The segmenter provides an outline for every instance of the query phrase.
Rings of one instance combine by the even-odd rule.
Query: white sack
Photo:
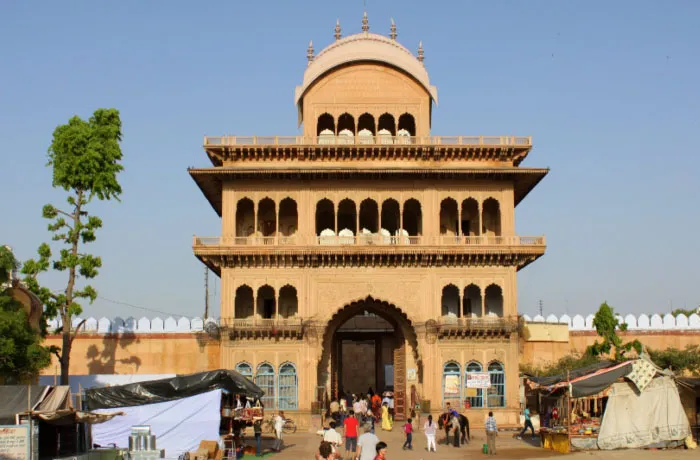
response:
[[[690,426],[682,405],[676,384],[671,377],[660,377],[651,381],[642,393],[638,394],[635,386],[628,382],[612,384],[607,405],[601,424],[598,440],[598,447],[603,450],[626,448],[640,448],[661,442],[683,440],[690,434]]]
[[[132,425],[151,425],[151,434],[156,435],[156,441],[157,449],[165,449],[166,458],[176,458],[184,452],[196,450],[201,440],[219,440],[221,389],[177,400],[140,406],[105,409],[94,411],[100,413],[126,412],[126,415],[116,417],[109,421],[92,427],[92,442],[104,446],[114,442],[120,447],[128,447],[128,441]]]

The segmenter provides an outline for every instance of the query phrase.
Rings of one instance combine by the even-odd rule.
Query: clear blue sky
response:
[[[424,2],[367,0],[371,31],[388,35],[391,16],[396,19],[400,41],[413,51],[422,39],[431,82],[439,87],[440,105],[434,112],[434,135],[533,135],[535,146],[524,166],[551,167],[551,173],[516,210],[517,231],[524,235],[547,234],[548,254],[519,274],[519,311],[533,315],[541,298],[546,313],[590,313],[606,298],[621,313],[661,312],[700,304],[699,172],[700,100],[700,1],[615,1],[562,2],[554,1]],[[62,203],[63,193],[50,187],[51,171],[44,166],[53,128],[75,114],[86,118],[98,107],[117,107],[122,113],[124,140],[123,202],[93,205],[106,224],[92,250],[103,257],[104,267],[95,285],[103,297],[168,313],[196,316],[203,312],[203,269],[191,252],[191,235],[219,235],[221,222],[186,172],[186,167],[209,165],[201,146],[203,136],[224,134],[293,135],[297,133],[293,89],[301,81],[309,39],[319,51],[331,42],[336,18],[340,19],[344,34],[360,32],[363,1],[131,1],[7,2],[0,3],[0,144],[2,188],[0,242],[12,245],[21,260],[33,256],[36,247],[49,237],[40,213],[45,202]],[[100,300],[87,310],[94,316],[157,316],[153,313]],[[63,280],[52,276],[44,278],[53,289]],[[218,313],[218,296],[211,299]]]

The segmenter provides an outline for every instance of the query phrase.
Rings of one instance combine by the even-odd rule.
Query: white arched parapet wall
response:
[[[80,324],[83,320],[83,318],[79,317],[73,317],[71,321],[72,325],[72,330],[75,330]],[[82,328],[81,329],[82,331]]]
[[[107,334],[111,332],[111,321],[107,318],[106,317],[102,317],[98,322],[98,330],[97,328],[98,333],[102,333]]]
[[[164,322],[161,318],[157,317],[151,321],[151,325],[150,330],[153,332],[164,332]]]
[[[541,323],[545,322],[545,318],[541,315],[537,315],[533,318],[533,322],[537,323]]]
[[[590,314],[586,317],[585,322],[585,329],[588,330],[593,330],[594,328],[593,324],[594,316],[593,314]]]
[[[138,320],[137,327],[137,332],[144,333],[151,332],[151,322],[148,318],[144,317],[142,317],[142,318]]]
[[[128,332],[135,332],[136,330],[136,322],[135,318],[131,317],[129,317],[125,320],[124,327],[125,331]]]
[[[638,319],[637,324],[638,329],[646,330],[651,328],[651,322],[649,316],[645,314],[641,314]]]
[[[652,329],[663,329],[663,321],[662,317],[658,314],[653,314],[651,318],[650,327]]]
[[[523,321],[526,322],[532,322],[532,318],[528,315],[527,314],[523,314],[522,317]]]
[[[192,319],[190,323],[191,331],[202,331],[204,323],[202,319],[198,317],[196,317]]]
[[[123,333],[125,329],[125,326],[124,321],[121,317],[117,317],[113,319],[111,331],[113,333]]]
[[[48,322],[48,328],[49,332],[55,332],[60,326],[60,320],[57,318],[51,318]]]
[[[86,332],[90,332],[94,333],[98,331],[98,322],[96,318],[92,317],[91,317],[86,320],[86,321],[82,329],[82,330]]]
[[[694,329],[700,329],[700,315],[694,313],[689,316],[688,320],[688,324],[689,328]]]
[[[684,314],[683,315],[682,313],[677,315],[675,319],[676,321],[676,328],[679,329],[687,329],[689,325],[689,321],[688,317]]]
[[[571,318],[566,314],[560,317],[558,322],[561,324],[567,324],[571,329],[572,322]]]
[[[620,315],[615,315],[615,317],[619,325],[623,324],[624,322],[624,318]]]
[[[557,323],[559,322],[559,318],[555,315],[553,314],[551,314],[547,316],[546,321],[548,323]]]
[[[581,315],[575,315],[572,320],[572,324],[571,329],[574,330],[581,330],[585,329],[585,320],[583,316]]]
[[[164,332],[177,332],[177,322],[173,317],[169,317],[165,320],[164,325]]]
[[[624,322],[627,326],[628,330],[638,329],[637,328],[637,319],[634,315],[630,314],[629,314],[625,316],[624,321]]]
[[[668,313],[664,315],[663,320],[663,328],[666,329],[675,329],[676,325],[675,317],[672,314]]]
[[[191,331],[191,327],[190,320],[186,317],[182,317],[178,320],[177,325],[177,331],[180,332],[189,332]]]

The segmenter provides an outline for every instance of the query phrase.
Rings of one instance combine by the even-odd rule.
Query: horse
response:
[[[469,421],[467,417],[462,414],[458,415],[460,425],[461,441],[462,444],[468,443],[470,440],[470,434]],[[451,422],[449,422],[449,418],[451,418],[451,414],[449,412],[445,412],[440,415],[438,419],[438,427],[445,430],[446,442],[449,445],[449,433],[451,426]]]

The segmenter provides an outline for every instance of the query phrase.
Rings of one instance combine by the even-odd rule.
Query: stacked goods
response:
[[[129,451],[128,455],[131,460],[156,460],[162,458],[163,453],[159,450],[156,449],[156,436],[151,434],[151,430],[150,426],[144,425],[139,425],[137,426],[132,426],[131,434],[129,437]]]

